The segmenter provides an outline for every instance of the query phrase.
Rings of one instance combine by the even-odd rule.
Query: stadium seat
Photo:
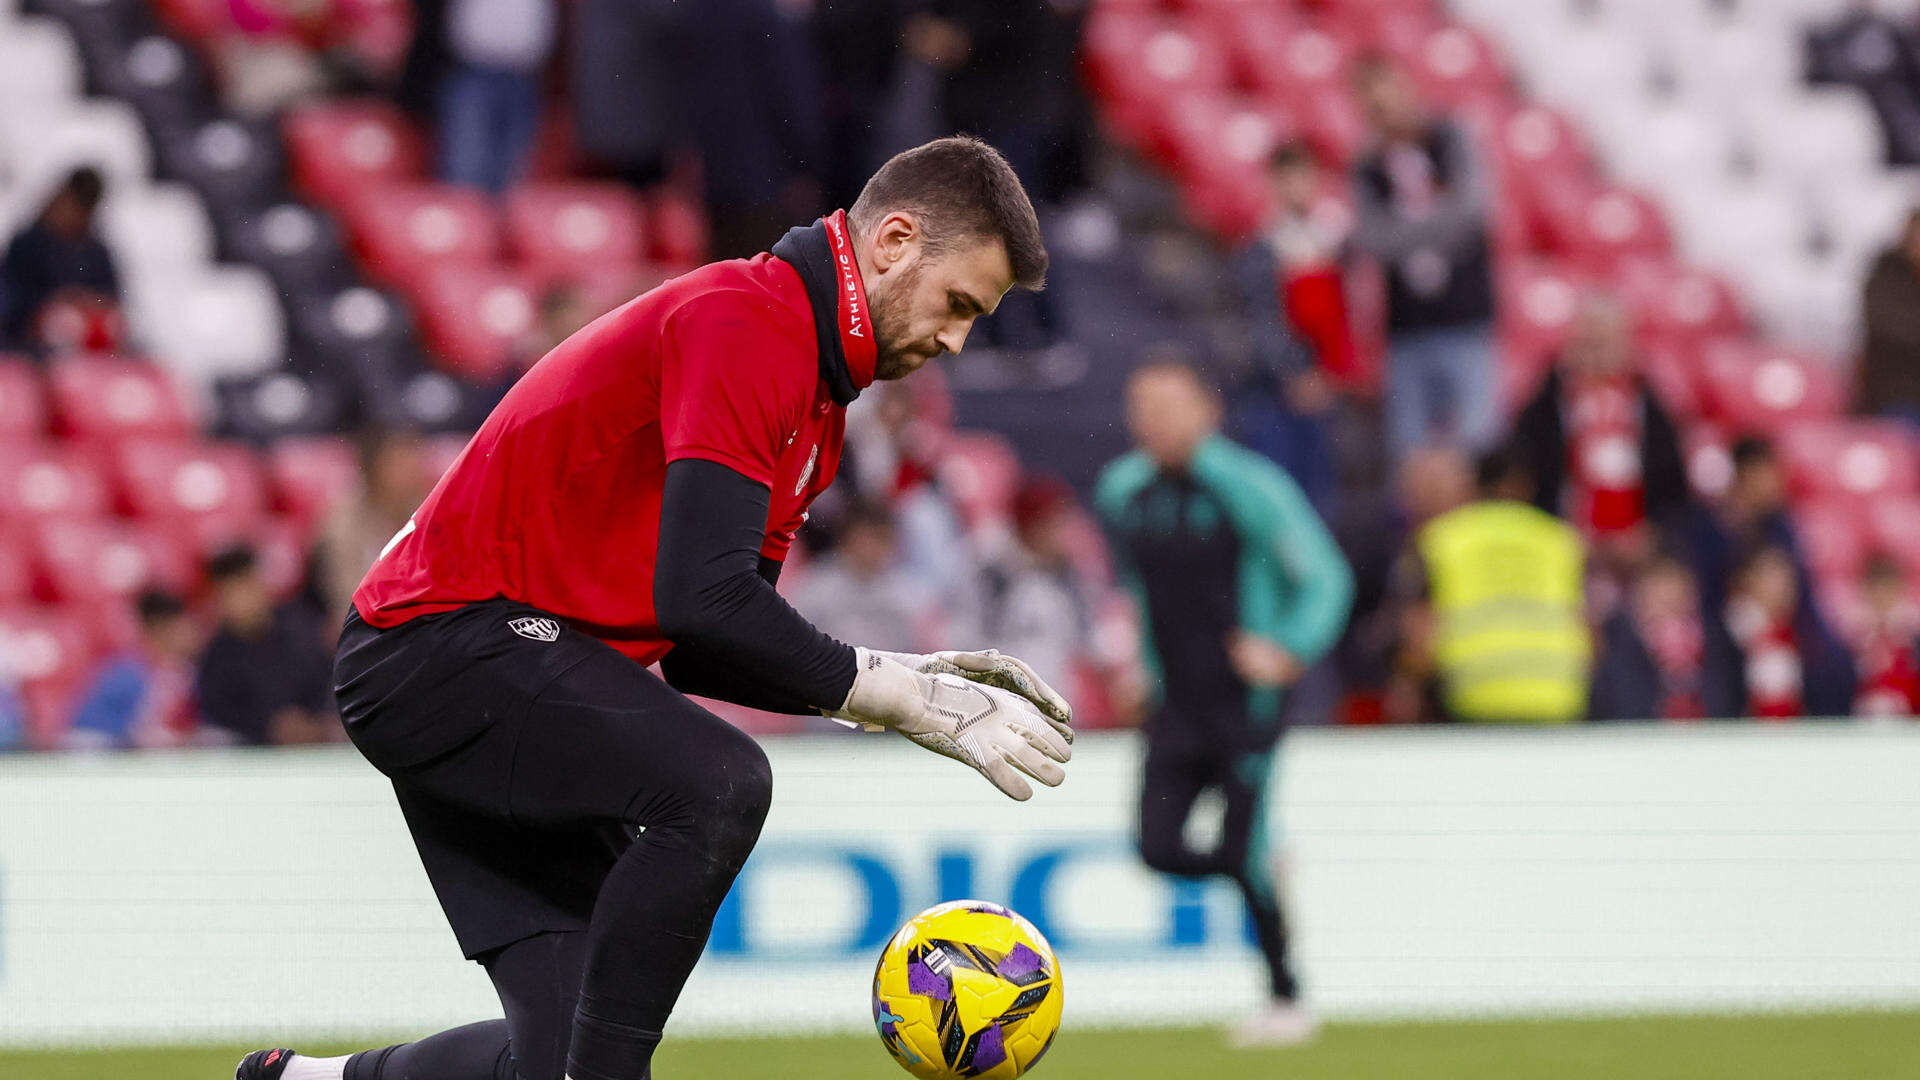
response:
[[[453,265],[435,269],[423,282],[418,295],[418,311],[425,339],[446,369],[474,382],[488,383],[503,377],[538,327],[541,295],[538,278],[529,272],[500,267],[472,267]]]
[[[29,558],[26,539],[13,527],[0,527],[0,609],[31,601],[34,587],[34,572]]]
[[[1865,507],[1853,500],[1820,500],[1800,504],[1794,516],[1797,537],[1812,574],[1818,579],[1853,579],[1858,577],[1868,558],[1869,529]]]
[[[1009,512],[1020,477],[1020,466],[1017,454],[1003,437],[992,433],[976,431],[953,431],[947,439],[939,466],[940,478],[952,495],[963,523],[969,528],[976,528],[987,522],[1003,520]]]
[[[1611,281],[1634,314],[1638,330],[1649,338],[1692,340],[1737,335],[1744,329],[1745,319],[1734,293],[1724,280],[1709,272],[1656,256],[1633,256],[1620,259]]]
[[[203,443],[134,439],[119,444],[112,456],[117,505],[123,512],[144,520],[164,522],[180,519],[218,519],[231,528],[244,530],[259,524],[267,509],[266,483],[254,451],[234,444]]]
[[[1455,105],[1479,96],[1505,94],[1507,77],[1495,47],[1482,36],[1462,26],[1429,24],[1414,40],[1418,44],[1414,51],[1402,53],[1402,57],[1424,89],[1438,101]],[[1418,21],[1431,23],[1428,16],[1420,16]]]
[[[115,441],[132,436],[183,437],[192,429],[192,422],[178,389],[165,371],[151,363],[122,357],[83,355],[62,358],[51,366],[49,381],[56,429],[77,439]]]
[[[1920,467],[1912,434],[1897,422],[1870,420],[1838,420],[1798,423],[1778,430],[1777,443],[1795,494],[1805,498],[1839,497],[1872,500],[1920,494]]]
[[[266,468],[271,481],[275,505],[281,512],[310,527],[317,525],[336,507],[353,498],[360,486],[360,470],[357,452],[346,440],[336,437],[283,438],[267,450]]]
[[[29,712],[29,745],[50,746],[53,732],[64,725],[67,705],[99,652],[87,628],[84,613],[64,608],[29,605],[0,606],[0,656],[5,658],[8,675],[19,684]]]
[[[634,265],[644,260],[647,249],[644,202],[625,186],[609,183],[572,182],[522,185],[507,194],[504,217],[509,251],[526,267],[537,272],[569,274],[605,265]]]
[[[450,266],[481,266],[489,263],[499,254],[499,230],[493,206],[484,191],[447,184],[397,184],[368,191],[350,200],[344,210],[344,220],[354,246],[368,271],[383,281],[411,290],[431,272]]]
[[[1920,496],[1900,496],[1874,499],[1867,506],[1868,534],[1876,551],[1895,559],[1912,577],[1920,577]]]
[[[149,277],[129,290],[129,317],[135,330],[175,372],[204,387],[220,377],[261,373],[283,362],[288,354],[283,308],[269,278],[260,269],[249,266],[223,266],[167,277]]]
[[[207,41],[232,26],[231,0],[151,0],[155,13],[170,30],[189,41]]]
[[[1546,366],[1564,345],[1584,292],[1593,286],[1591,280],[1567,265],[1539,260],[1516,260],[1498,271],[1496,282],[1498,293],[1498,338],[1502,355],[1525,370],[1536,372]]]
[[[283,295],[341,287],[348,282],[352,272],[340,231],[330,216],[297,202],[280,202],[264,209],[240,208],[216,216],[226,247],[238,260],[265,270]]]
[[[89,99],[68,104],[10,102],[0,106],[0,136],[16,186],[36,206],[74,169],[87,164],[101,171],[110,190],[145,185],[152,170],[147,138],[140,120],[130,107],[118,102]]]
[[[165,175],[192,185],[209,205],[226,208],[265,205],[275,198],[282,180],[283,164],[270,128],[258,122],[219,118],[180,128],[171,128],[155,134]]]
[[[1831,362],[1737,340],[1717,340],[1704,347],[1699,375],[1704,405],[1709,412],[1739,431],[1773,434],[1798,421],[1825,419],[1839,415],[1845,408],[1848,391],[1846,376]]]
[[[124,278],[168,277],[198,271],[214,258],[215,237],[206,212],[197,195],[181,184],[160,184],[110,190],[100,209],[100,230]]]
[[[185,126],[214,109],[211,82],[198,56],[164,34],[151,34],[129,39],[112,40],[109,53],[89,65],[92,76],[105,94],[130,103],[152,130]]]
[[[0,109],[10,115],[14,110],[43,109],[50,103],[63,103],[78,99],[83,89],[84,71],[80,56],[67,29],[51,18],[28,16],[13,21],[0,32]]]
[[[336,376],[299,374],[282,369],[260,375],[217,380],[214,390],[221,432],[256,443],[269,443],[281,438],[337,430],[347,421],[353,406],[346,388]]]
[[[1798,186],[1801,190],[1816,190],[1840,177],[1864,176],[1878,170],[1886,158],[1884,134],[1866,99],[1851,87],[1811,91],[1774,101],[1759,96],[1742,102],[1748,128],[1748,144],[1760,173]]]
[[[111,491],[99,460],[78,448],[55,444],[16,445],[0,443],[0,521],[32,523],[43,520],[96,518],[111,511]]]
[[[304,105],[287,111],[283,126],[293,183],[298,190],[325,205],[338,207],[368,188],[421,179],[427,175],[427,149],[425,141],[397,107],[383,101],[365,100]]]
[[[1631,256],[1664,256],[1670,244],[1663,216],[1653,200],[1638,190],[1622,187],[1602,187],[1588,192],[1569,192],[1547,208],[1549,237],[1554,249],[1597,276],[1610,274],[1621,259]]]
[[[79,604],[121,604],[143,588],[162,587],[185,592],[192,587],[199,573],[191,551],[161,530],[114,521],[50,521],[37,526],[34,539],[36,562],[39,568],[41,593],[45,598]]]
[[[27,442],[41,439],[48,428],[44,388],[33,367],[23,359],[12,359],[0,353],[0,444]]]
[[[647,200],[649,255],[652,261],[671,267],[692,268],[706,261],[709,241],[704,211],[696,200],[680,192],[661,187],[650,193]]]
[[[387,293],[360,284],[341,289],[296,293],[291,302],[296,350],[322,371],[349,380],[350,386],[363,386],[371,375],[376,380],[413,352],[413,329],[405,307]]]

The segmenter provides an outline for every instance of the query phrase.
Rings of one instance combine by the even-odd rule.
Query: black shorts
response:
[[[699,780],[704,762],[723,741],[748,738],[680,694],[630,658],[527,605],[498,599],[418,618],[386,631],[375,629],[350,612],[341,638],[335,668],[336,696],[349,736],[368,761],[391,779],[426,871],[463,951],[470,958],[538,933],[585,930],[602,883],[646,816],[648,797]]]

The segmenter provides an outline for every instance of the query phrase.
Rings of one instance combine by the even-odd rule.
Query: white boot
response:
[[[1264,1007],[1240,1023],[1229,1036],[1230,1044],[1237,1048],[1266,1048],[1295,1046],[1309,1042],[1318,1034],[1319,1022],[1314,1015],[1294,1002],[1283,999],[1274,999]]]

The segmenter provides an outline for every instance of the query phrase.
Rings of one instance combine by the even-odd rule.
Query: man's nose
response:
[[[936,341],[948,354],[956,354],[960,353],[972,324],[970,320],[968,322],[948,327],[936,336]]]

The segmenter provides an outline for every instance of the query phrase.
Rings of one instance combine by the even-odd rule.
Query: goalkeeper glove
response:
[[[1022,772],[1048,786],[1058,786],[1066,777],[1061,765],[1072,756],[1064,726],[1042,715],[1028,700],[1013,692],[943,671],[922,674],[888,654],[856,647],[857,672],[846,702],[829,717],[894,730],[925,748],[971,766],[1012,799],[1024,801],[1033,793]]]
[[[1030,666],[1017,658],[994,649],[978,651],[944,651],[931,654],[912,654],[876,651],[875,654],[894,660],[922,674],[951,674],[1018,694],[1039,709],[1070,744],[1073,740],[1071,705],[1047,684]]]

